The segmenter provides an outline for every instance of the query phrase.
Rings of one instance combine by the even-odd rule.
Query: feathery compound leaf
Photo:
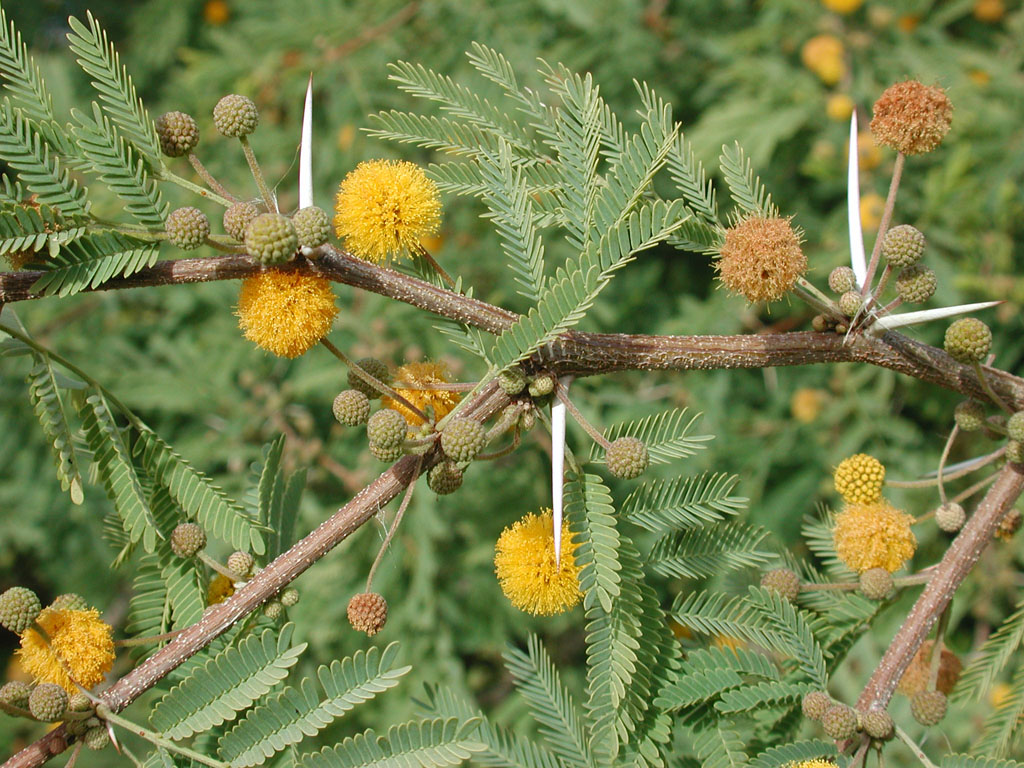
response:
[[[100,477],[108,496],[112,501],[133,544],[141,541],[146,552],[153,552],[158,538],[158,530],[143,488],[122,437],[121,431],[116,424],[103,394],[96,392],[88,396],[79,413],[84,433]]]
[[[75,109],[71,114],[77,125],[74,129],[77,144],[92,171],[116,194],[126,203],[125,210],[146,227],[162,230],[169,205],[164,201],[155,181],[150,178],[143,160],[137,157],[136,150],[118,132],[94,101],[91,118]]]
[[[959,754],[948,754],[943,756],[940,764],[940,768],[1024,768],[1024,763],[1015,760],[988,758]]]
[[[133,636],[152,636],[165,633],[172,629],[171,619],[172,614],[168,592],[168,586],[164,579],[159,558],[155,555],[146,555],[141,560],[133,584],[133,593],[130,601],[126,631]]]
[[[284,679],[288,669],[296,663],[306,644],[291,646],[294,625],[287,624],[279,631],[267,629],[261,635],[247,637],[236,646],[224,650],[163,696],[151,713],[151,724],[167,738],[181,739],[217,726],[232,719]]]
[[[816,740],[809,740],[771,748],[761,753],[749,763],[750,768],[777,768],[801,762],[822,758],[836,758],[838,754],[834,743]]]
[[[826,505],[819,505],[818,509],[819,517],[805,516],[800,532],[806,541],[808,548],[820,558],[824,564],[826,572],[838,581],[851,581],[856,580],[856,576],[837,556],[832,532],[834,528],[834,514]]]
[[[60,162],[55,153],[20,110],[13,108],[5,98],[0,105],[0,156],[17,174],[18,178],[29,192],[35,195],[37,202],[59,208],[64,215],[86,215],[89,207],[85,188],[80,188]]]
[[[91,12],[87,12],[88,27],[73,16],[68,20],[72,31],[67,35],[71,51],[78,56],[77,61],[86,74],[93,78],[92,83],[98,94],[104,110],[121,130],[128,141],[154,165],[160,165],[160,151],[155,127],[137,94],[131,78],[124,67],[120,65],[119,56]]]
[[[763,708],[790,705],[802,699],[804,695],[820,688],[808,683],[797,684],[772,681],[745,686],[723,692],[721,700],[716,703],[715,708],[724,714],[735,714]]]
[[[303,679],[298,688],[289,687],[246,714],[219,742],[219,755],[237,768],[259,765],[274,754],[315,734],[356,706],[397,685],[400,678],[410,670],[409,666],[395,667],[394,663],[399,644],[391,643],[382,653],[375,647],[317,669],[317,675],[324,693],[324,699],[310,678]]]
[[[503,655],[507,667],[515,682],[517,689],[530,706],[531,713],[539,725],[540,732],[551,746],[552,751],[567,765],[582,768],[589,768],[593,765],[587,738],[575,704],[567,690],[561,684],[557,669],[544,649],[536,635],[531,634],[528,643],[528,650],[526,654],[517,648],[509,646]]]
[[[758,566],[772,561],[775,556],[773,552],[761,546],[769,532],[759,527],[751,527],[743,523],[734,523],[667,534],[656,543],[648,558],[648,563],[659,573],[665,576],[687,578],[700,578],[748,567]]]
[[[758,677],[770,680],[780,680],[779,670],[770,657],[764,654],[737,647],[712,647],[695,650],[687,654],[683,667],[683,675],[727,669],[735,671],[745,676]]]
[[[532,202],[522,168],[513,168],[510,147],[503,140],[498,156],[483,152],[479,159],[479,165],[485,188],[482,198],[491,212],[483,216],[492,221],[502,242],[503,249],[515,274],[515,282],[522,288],[517,292],[533,301],[537,301],[541,296],[544,280],[544,247],[542,239],[536,229]]]
[[[241,507],[230,499],[204,475],[195,469],[155,433],[146,428],[140,431],[134,450],[137,455],[141,453],[143,464],[157,483],[163,485],[188,516],[195,519],[208,533],[229,543],[232,547],[259,555],[265,554],[266,546],[260,533]]]
[[[731,494],[738,481],[738,476],[706,473],[697,477],[677,478],[667,481],[658,480],[645,483],[634,490],[622,504],[621,514],[633,523],[655,532],[663,533],[703,527],[707,522],[716,522],[736,514],[745,507],[748,499]]]
[[[373,137],[445,152],[459,156],[476,157],[483,150],[498,151],[498,140],[477,126],[464,124],[444,118],[390,110],[371,115],[369,119],[379,127],[368,129],[367,133]]]
[[[672,618],[685,627],[707,635],[718,635],[743,639],[765,647],[779,647],[784,641],[782,636],[771,628],[761,613],[743,596],[729,597],[720,593],[703,591],[678,595],[670,612]]]
[[[732,669],[709,669],[682,675],[665,689],[655,703],[659,707],[670,712],[707,702],[720,696],[724,692],[746,684],[744,678]]]
[[[748,760],[743,748],[743,739],[734,731],[716,726],[707,730],[694,733],[693,750],[701,760],[701,768],[737,768],[748,765]]]
[[[6,204],[0,211],[0,255],[20,252],[27,253],[36,253],[46,248],[49,256],[55,256],[61,245],[79,237],[86,231],[78,219],[65,217],[58,210],[45,205]]]
[[[828,679],[824,654],[803,611],[799,610],[790,601],[774,590],[753,586],[749,588],[749,599],[756,609],[760,611],[766,622],[785,642],[781,648],[792,656],[806,676],[821,690],[826,688]]]
[[[162,570],[162,577],[167,587],[167,595],[171,608],[173,619],[173,629],[183,629],[199,621],[206,607],[206,590],[202,584],[199,572],[192,561],[176,558],[165,560]]]
[[[478,721],[461,722],[457,719],[414,721],[392,726],[384,737],[375,737],[374,731],[367,731],[334,747],[301,757],[297,764],[302,768],[353,768],[358,765],[367,768],[441,768],[460,764],[487,747],[474,736]]]
[[[954,698],[959,701],[971,699],[980,700],[990,688],[1011,657],[1024,641],[1024,600],[1017,603],[1017,608],[1013,614],[1005,620],[996,632],[989,637],[968,665],[954,690]]]
[[[739,144],[735,143],[732,147],[723,144],[720,160],[720,168],[734,202],[742,215],[756,215],[770,218],[778,216],[778,210],[773,203],[770,195],[752,169],[750,161]]]
[[[477,42],[471,42],[471,51],[467,52],[467,58],[477,71],[484,77],[500,86],[508,96],[518,103],[518,110],[531,116],[536,120],[542,120],[547,114],[536,92],[519,88],[514,70],[511,65],[502,54]]]
[[[1020,726],[1024,713],[1024,667],[1017,669],[1009,684],[1009,690],[996,707],[986,718],[982,727],[983,731],[980,739],[971,744],[972,751],[977,754],[998,758],[1006,757],[1021,735]]]
[[[646,445],[652,464],[666,464],[676,459],[689,457],[699,450],[705,449],[703,443],[714,439],[714,435],[700,435],[690,436],[690,431],[702,414],[697,414],[687,419],[688,408],[670,410],[648,416],[640,420],[616,424],[606,430],[606,437],[610,442],[621,437],[631,437],[639,439]],[[604,452],[595,445],[591,448],[590,460],[595,461]]]
[[[284,477],[280,469],[281,459],[284,447],[285,436],[282,434],[275,440],[264,447],[263,457],[264,461],[260,475],[257,490],[258,497],[257,508],[257,518],[264,526],[269,526],[273,518],[280,516],[275,511],[275,506],[280,503],[284,490]]]
[[[565,489],[565,514],[571,523],[576,549],[574,555],[575,562],[580,568],[580,586],[584,596],[584,608],[599,604],[606,611],[611,611],[613,598],[619,595],[620,567],[618,556],[619,536],[616,528],[611,494],[598,475],[574,475],[570,477]]]
[[[115,276],[128,276],[151,266],[156,262],[159,248],[157,244],[140,240],[111,231],[88,234],[62,246],[60,250],[47,264],[48,268],[32,286],[32,291],[47,295],[68,296],[89,288],[95,288]]]
[[[487,748],[474,757],[474,763],[497,768],[561,768],[558,759],[551,752],[527,739],[490,722],[480,710],[468,704],[446,688],[427,685],[426,699],[416,701],[423,715],[428,717],[455,718],[462,720],[479,719],[479,726],[474,734]]]
[[[65,404],[61,390],[81,390],[87,388],[83,382],[58,373],[47,355],[34,354],[35,365],[28,375],[29,395],[33,407],[56,463],[56,471],[62,490],[69,491],[72,502],[77,505],[82,503],[84,496],[73,431],[69,421],[70,408]]]

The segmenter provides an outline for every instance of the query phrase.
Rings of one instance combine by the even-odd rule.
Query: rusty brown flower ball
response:
[[[383,596],[378,593],[370,592],[355,594],[350,600],[347,609],[347,616],[353,629],[364,632],[369,636],[373,636],[383,628],[386,622],[388,609],[387,603]]]
[[[875,101],[870,129],[878,143],[908,155],[930,152],[938,146],[950,128],[953,109],[952,104],[942,88],[924,85],[915,79],[893,84]]]
[[[777,300],[790,290],[807,268],[807,259],[800,246],[800,239],[787,218],[751,216],[728,228],[725,234],[725,240],[715,264],[724,285],[731,291],[742,295],[752,302]]]

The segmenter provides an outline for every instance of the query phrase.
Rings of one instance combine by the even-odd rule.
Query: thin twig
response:
[[[942,452],[940,458],[936,476],[941,503],[945,504],[947,500],[944,484],[944,469],[954,442],[959,433],[959,425],[955,423],[946,441]]]
[[[151,636],[132,638],[125,638],[114,641],[114,645],[118,647],[130,647],[162,642],[166,640],[170,640],[181,634],[184,630],[179,629]]]
[[[400,403],[425,422],[430,421],[425,413],[388,385],[373,376],[351,359],[328,339],[325,337],[320,340],[321,344],[361,378],[379,392]]]
[[[403,518],[412,497],[414,489],[422,467],[423,460],[420,456],[394,519],[382,544],[375,559],[372,564],[367,577],[365,592],[370,592],[373,578]]]
[[[555,393],[558,399],[565,405],[567,410],[594,441],[606,451],[610,449],[611,445],[610,441],[587,420],[569,398],[563,387],[556,384]]]
[[[253,150],[247,136],[240,136],[239,139],[248,165],[266,206],[267,210],[271,212],[277,212],[277,205],[267,185],[260,167],[257,161]]]
[[[121,717],[113,712],[108,707],[102,706],[97,709],[97,716],[127,731],[169,751],[190,758],[195,761],[213,768],[230,768],[228,763],[216,760],[204,754],[188,748],[161,736],[133,722]]]
[[[195,153],[188,153],[188,160],[196,172],[206,183],[212,190],[233,203],[239,202],[239,199],[224,188],[212,175],[207,169]]]
[[[861,291],[863,296],[867,296],[879,261],[882,242],[890,223],[905,162],[905,156],[902,152],[898,152],[894,165],[893,174],[886,200],[863,285]],[[852,147],[850,151],[857,151]]]
[[[985,392],[992,401],[1002,410],[1011,416],[1014,412],[992,388],[980,363],[974,363],[973,368]]]
[[[895,731],[897,735],[921,762],[927,768],[938,768],[925,754],[921,749],[905,731],[898,726],[895,726]]]
[[[427,262],[452,290],[456,290],[456,282],[440,265],[428,251],[420,244],[418,251],[418,255],[426,260]]]
[[[164,181],[168,181],[186,189],[201,197],[212,200],[222,205],[226,208],[232,206],[232,201],[210,190],[204,188],[175,174],[167,169],[162,169],[156,178]]]

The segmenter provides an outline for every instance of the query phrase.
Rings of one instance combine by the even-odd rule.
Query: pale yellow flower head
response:
[[[579,570],[574,558],[575,546],[567,523],[563,521],[561,541],[560,564],[556,567],[553,534],[553,514],[551,509],[545,509],[539,514],[531,513],[504,530],[496,544],[495,569],[503,593],[516,608],[535,615],[551,615],[563,612],[576,605],[580,601]]]
[[[787,764],[786,768],[836,768],[836,763],[822,759],[814,759],[814,760],[795,762]]]
[[[346,247],[355,256],[378,264],[408,256],[419,249],[421,239],[435,234],[439,231],[441,206],[437,188],[420,167],[407,161],[375,160],[362,162],[341,182],[336,199],[334,224],[339,238],[344,238]]]
[[[36,629],[28,628],[21,636],[21,647],[17,652],[21,665],[36,681],[59,685],[72,694],[79,692],[75,682],[87,689],[99,684],[111,669],[115,656],[111,627],[101,620],[97,609],[77,610],[45,609],[35,621],[46,633],[48,641]]]
[[[329,281],[321,277],[293,271],[266,270],[244,280],[238,302],[239,325],[247,339],[278,356],[292,358],[302,355],[328,333],[338,312]]]
[[[235,590],[234,583],[231,579],[224,575],[219,573],[209,582],[207,593],[207,601],[208,605],[214,605],[223,602],[234,594]]]
[[[899,569],[916,551],[917,540],[911,529],[913,517],[893,507],[884,499],[875,503],[860,503],[847,505],[836,517],[833,538],[838,556],[843,563],[860,574],[872,568],[883,568],[891,573]]]

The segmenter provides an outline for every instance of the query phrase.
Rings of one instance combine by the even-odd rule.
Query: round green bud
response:
[[[33,717],[43,722],[56,722],[62,719],[67,709],[68,703],[68,695],[62,686],[50,683],[41,683],[32,690],[28,700],[28,709]]]
[[[207,539],[204,530],[198,525],[194,523],[185,523],[177,525],[171,534],[170,545],[173,553],[179,557],[187,559],[193,557],[206,546]]]
[[[390,385],[392,378],[391,374],[386,364],[379,360],[371,357],[367,357],[356,361],[356,365],[382,383]],[[363,393],[371,400],[380,398],[381,393],[367,382],[353,370],[349,370],[347,376],[348,386]]]
[[[271,600],[263,605],[263,614],[268,618],[272,620],[277,620],[283,614],[284,608],[282,603],[278,600]]]
[[[1019,441],[1024,441],[1024,411],[1017,411],[1009,417],[1006,424],[1007,436],[1011,439]]]
[[[9,681],[0,687],[0,701],[7,705],[23,709],[27,709],[28,705],[28,701],[32,691],[32,686],[22,681]]]
[[[770,570],[763,574],[760,585],[767,589],[773,590],[792,602],[796,600],[800,589],[800,578],[794,571],[784,568]]]
[[[801,705],[804,716],[812,720],[820,721],[828,709],[833,706],[833,702],[830,696],[825,692],[819,691],[815,691],[805,695],[802,701]]]
[[[942,692],[935,690],[918,692],[911,699],[911,713],[915,720],[926,726],[935,725],[943,719],[947,708],[947,698]]]
[[[95,751],[103,750],[110,742],[109,732],[105,726],[99,726],[91,728],[85,732],[83,739],[85,746],[89,749]]]
[[[222,221],[225,232],[239,242],[244,241],[246,229],[251,222],[260,214],[260,209],[252,202],[244,201],[233,204],[225,210]]]
[[[352,427],[367,423],[370,413],[370,402],[368,397],[361,391],[354,389],[348,389],[339,393],[333,401],[332,410],[337,421],[343,425]]]
[[[162,114],[156,121],[156,130],[163,154],[170,157],[181,157],[192,151],[199,142],[199,131],[197,123],[193,117],[180,111],[173,111]]]
[[[441,446],[444,453],[454,461],[463,463],[472,461],[483,448],[486,441],[486,429],[480,422],[466,418],[454,418],[446,425],[441,435]]]
[[[288,217],[275,213],[263,213],[256,216],[248,225],[245,231],[244,244],[248,253],[262,264],[267,265],[280,264],[292,259],[298,247],[298,239],[294,226]]]
[[[443,460],[429,470],[428,475],[428,485],[437,495],[446,495],[458,490],[463,481],[463,471],[453,462],[449,460]]]
[[[894,268],[904,268],[909,267],[919,262],[923,255],[925,244],[925,236],[913,226],[907,225],[899,225],[888,230],[883,239],[881,247],[881,254]]]
[[[213,116],[215,127],[223,136],[241,138],[250,135],[258,125],[259,115],[256,106],[252,100],[242,95],[234,94],[222,97],[214,107]]]
[[[858,291],[848,291],[841,296],[838,302],[839,309],[846,317],[854,317],[860,309],[863,303],[863,298]]]
[[[181,207],[170,213],[165,222],[165,228],[168,241],[179,248],[186,250],[196,249],[205,242],[211,231],[209,220],[203,212],[193,207]]]
[[[946,502],[938,507],[935,512],[935,519],[939,528],[945,532],[954,533],[961,529],[966,520],[966,514],[964,508],[959,504],[955,502]]]
[[[649,455],[645,444],[637,438],[631,437],[621,437],[611,443],[605,454],[605,462],[610,472],[616,477],[623,479],[633,479],[641,475],[647,468],[649,464]]]
[[[0,625],[12,632],[19,635],[29,628],[36,619],[41,611],[41,604],[36,594],[31,590],[24,587],[17,586],[7,589],[0,597]]]
[[[522,391],[527,383],[526,376],[520,367],[516,366],[515,367],[505,370],[498,374],[498,383],[500,387],[506,394],[515,395]]]
[[[296,605],[300,599],[300,593],[295,587],[288,587],[281,592],[279,599],[282,605],[287,608]]]
[[[528,392],[530,396],[536,398],[545,396],[550,394],[554,391],[555,378],[547,374],[541,374],[536,377],[529,383]]]
[[[1008,440],[1006,447],[1006,460],[1014,464],[1024,464],[1024,442],[1013,440]]]
[[[825,733],[831,738],[838,740],[851,738],[857,733],[858,719],[855,710],[846,705],[835,703],[826,710],[821,720]]]
[[[908,303],[923,303],[932,297],[937,287],[937,277],[932,269],[919,264],[901,270],[895,281],[895,290],[902,301]]]
[[[536,420],[536,412],[534,408],[530,407],[525,409],[521,412],[519,421],[520,429],[524,432],[529,432],[535,426]]]
[[[976,318],[969,317],[959,319],[950,325],[945,334],[944,347],[946,352],[958,362],[969,365],[982,362],[989,352],[992,340],[992,333],[986,324]]]
[[[821,333],[826,332],[829,328],[829,324],[827,318],[823,315],[814,315],[812,319],[812,329],[817,332]]]
[[[955,407],[954,414],[954,418],[956,423],[962,431],[971,432],[979,430],[985,426],[985,414],[983,405],[979,402],[974,400],[966,400],[961,402]]]
[[[91,607],[84,597],[75,593],[64,593],[55,598],[48,607],[55,610],[67,610],[80,611],[87,610]]]
[[[866,570],[859,576],[859,589],[864,596],[873,600],[883,600],[894,590],[894,582],[890,573],[884,568],[879,567]]]
[[[406,438],[408,430],[408,425],[404,417],[397,411],[390,409],[381,409],[372,415],[367,422],[367,433],[369,442],[381,448],[393,449],[401,446]]]
[[[93,710],[93,704],[88,695],[79,691],[69,697],[68,707],[68,711],[73,712],[84,712]]]
[[[228,569],[239,577],[239,579],[243,579],[249,576],[255,563],[254,558],[250,553],[242,551],[235,551],[229,556],[226,564]]]
[[[895,730],[895,725],[891,716],[885,710],[873,710],[859,715],[861,727],[868,736],[874,739],[883,740],[887,740],[893,737]]]
[[[299,246],[303,248],[315,248],[327,242],[331,232],[331,224],[328,214],[321,208],[314,206],[310,206],[301,209],[294,214],[292,220],[298,239]]]
[[[855,274],[852,268],[845,266],[839,266],[832,270],[829,276],[828,281],[829,286],[832,291],[838,294],[843,294],[855,290],[856,286]]]
[[[374,457],[383,462],[390,463],[394,462],[401,458],[404,454],[403,446],[400,444],[396,446],[383,446],[371,441],[369,445],[370,452]]]

